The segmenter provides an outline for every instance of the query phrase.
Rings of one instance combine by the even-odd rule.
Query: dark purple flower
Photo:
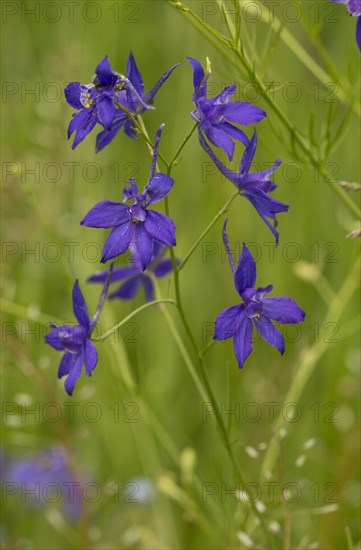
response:
[[[282,324],[294,324],[304,321],[305,313],[291,298],[284,296],[269,298],[265,297],[272,290],[273,285],[255,288],[256,278],[256,264],[245,243],[237,267],[237,269],[231,254],[226,229],[227,219],[223,227],[223,239],[234,277],[235,286],[244,303],[232,306],[222,311],[217,317],[215,324],[214,340],[225,340],[233,337],[233,345],[236,358],[241,369],[252,350],[252,335],[254,326],[265,341],[278,349],[280,353],[284,354],[285,346],[283,336],[271,322],[275,321]]]
[[[92,319],[90,319],[86,303],[77,280],[74,285],[72,293],[73,309],[74,314],[79,324],[75,325],[63,325],[57,326],[51,323],[50,325],[52,329],[45,337],[45,341],[55,349],[64,353],[59,366],[58,373],[58,379],[67,376],[64,386],[67,392],[70,396],[72,395],[75,385],[81,374],[83,365],[85,365],[86,376],[91,376],[98,362],[98,357],[96,348],[90,339],[92,333],[98,321],[109,286],[112,268],[111,267],[98,303],[97,309]]]
[[[257,134],[255,132],[246,149],[241,160],[239,173],[236,173],[227,168],[215,154],[209,146],[200,131],[199,134],[199,139],[203,148],[213,161],[217,167],[239,190],[241,195],[245,197],[254,207],[262,219],[270,229],[274,235],[278,244],[279,235],[276,229],[277,223],[276,214],[282,212],[287,212],[290,206],[271,197],[269,193],[273,191],[277,186],[270,178],[273,173],[281,163],[281,160],[276,160],[273,166],[267,170],[257,172],[249,173],[256,149],[257,145]]]
[[[100,202],[93,207],[81,222],[81,225],[97,228],[113,228],[104,245],[101,261],[102,263],[123,253],[129,248],[140,263],[143,271],[149,266],[153,253],[154,241],[159,241],[168,246],[175,246],[175,224],[169,217],[154,210],[150,210],[148,206],[161,200],[169,193],[175,181],[169,176],[162,173],[155,173],[160,138],[164,125],[160,125],[156,135],[151,169],[148,181],[141,194],[139,194],[137,185],[133,179],[129,179],[130,184],[129,188],[123,188],[123,203],[106,200]],[[134,201],[130,205],[124,203],[129,200]]]
[[[331,2],[339,4],[343,4],[347,6],[348,11],[350,15],[358,17],[356,28],[356,39],[358,47],[361,52],[361,0],[331,0]]]
[[[68,137],[70,138],[74,131],[76,132],[72,146],[73,150],[91,131],[98,122],[105,128],[110,130],[117,112],[122,112],[115,106],[114,101],[118,79],[118,75],[112,71],[108,58],[105,56],[103,60],[98,64],[95,71],[96,75],[92,83],[87,85],[82,85],[78,82],[72,82],[66,87],[64,92],[67,101],[71,106],[80,111],[74,114],[68,128]]]
[[[140,72],[137,66],[132,52],[130,52],[127,63],[126,78],[129,83],[131,83],[132,89],[124,85],[125,89],[119,92],[116,97],[118,103],[123,105],[132,115],[141,114],[153,104],[154,98],[159,89],[169,77],[173,71],[179,64],[174,65],[164,73],[149,92],[145,94],[143,80]],[[127,117],[120,108],[120,112],[116,116],[111,129],[106,129],[98,134],[96,140],[96,148],[97,152],[104,148],[107,144],[111,142],[121,128],[123,128],[126,135],[132,139],[136,139],[137,135],[133,126],[133,122]]]
[[[143,81],[131,52],[128,57],[126,76],[113,72],[106,55],[96,68],[96,75],[92,83],[87,85],[82,85],[78,82],[72,82],[65,89],[65,95],[68,103],[79,112],[73,116],[68,129],[68,138],[76,131],[72,147],[74,149],[91,131],[98,122],[105,128],[97,136],[97,151],[103,149],[115,136],[122,127],[125,134],[134,139],[136,135],[132,122],[118,104],[122,105],[134,116],[147,110],[152,109],[151,104],[156,93],[172,72],[177,65],[165,72],[149,93],[145,94]]]
[[[75,479],[69,467],[66,454],[61,447],[53,447],[37,455],[23,458],[9,463],[3,477],[2,482],[16,484],[20,493],[27,494],[26,502],[31,505],[42,505],[47,502],[57,502],[61,496],[64,510],[71,519],[76,520],[80,518],[82,507],[82,494],[79,480]]]
[[[112,274],[111,283],[123,281],[117,290],[109,295],[109,299],[116,299],[129,300],[135,297],[141,287],[144,289],[146,301],[153,301],[155,298],[154,286],[151,274],[159,279],[165,276],[171,272],[173,268],[171,258],[163,258],[165,252],[167,247],[155,240],[154,244],[153,255],[149,266],[144,272],[141,264],[137,258],[133,258],[130,265],[119,267],[114,269]],[[107,271],[98,271],[88,278],[88,282],[99,282],[104,283],[109,272]]]
[[[249,141],[246,134],[232,123],[235,123],[245,126],[256,123],[263,119],[267,115],[264,111],[258,107],[248,102],[239,102],[235,101],[231,102],[231,97],[236,93],[236,85],[234,84],[226,87],[220,94],[213,98],[207,100],[207,82],[209,75],[205,76],[204,70],[199,62],[195,58],[187,57],[193,69],[193,80],[194,88],[193,101],[196,107],[192,114],[192,118],[199,123],[199,128],[205,135],[212,144],[224,150],[228,156],[229,160],[232,160],[235,146],[233,139],[241,141],[246,147]]]

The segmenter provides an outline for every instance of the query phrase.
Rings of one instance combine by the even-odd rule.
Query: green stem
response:
[[[103,341],[111,335],[115,333],[119,328],[125,324],[132,318],[137,315],[144,310],[152,306],[157,305],[161,303],[168,303],[176,305],[175,301],[171,299],[161,299],[146,303],[139,307],[123,319],[123,320],[116,324],[110,329],[101,336],[90,339],[95,342]]]
[[[185,256],[183,260],[179,266],[178,265],[178,270],[181,271],[199,245],[218,220],[228,209],[232,203],[235,198],[241,194],[237,190],[225,204],[208,225],[195,242]]]
[[[121,104],[114,100],[114,104],[122,110],[132,121],[134,125],[138,130],[144,138],[150,148],[151,146],[152,152],[154,149],[154,144],[149,137],[148,133],[146,132],[144,124],[140,115],[138,116],[139,120],[133,115],[130,112],[125,106]],[[158,156],[165,166],[168,167],[168,163],[162,155],[158,152]]]
[[[188,141],[196,129],[198,125],[196,122],[190,131],[183,140],[181,145],[174,156],[170,163],[169,163],[168,168],[169,172],[172,169],[173,165],[177,164],[177,160],[181,152]]]

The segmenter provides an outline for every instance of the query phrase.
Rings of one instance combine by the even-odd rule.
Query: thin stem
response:
[[[152,301],[142,305],[127,316],[123,320],[116,324],[110,329],[101,336],[90,339],[93,341],[103,341],[111,335],[115,333],[119,328],[125,324],[132,318],[137,315],[144,310],[152,306],[157,305],[161,303],[168,303],[176,305],[175,301],[171,299],[162,299],[158,300]]]
[[[196,122],[190,131],[183,140],[181,145],[171,161],[168,166],[168,169],[172,169],[173,165],[177,164],[178,157],[188,141],[196,129],[198,125]]]
[[[241,194],[237,190],[231,197],[224,205],[208,225],[195,242],[185,256],[183,260],[179,266],[178,265],[178,270],[181,271],[199,245],[218,220],[228,209],[232,203],[235,198]]]
[[[154,144],[149,137],[147,132],[145,130],[144,124],[142,125],[135,116],[131,114],[129,110],[123,105],[119,103],[116,101],[114,101],[114,104],[122,110],[132,121],[135,126],[144,138],[147,143],[152,149],[153,152],[154,148]],[[168,163],[163,156],[159,153],[158,152],[158,156],[162,161],[165,166],[168,167]],[[140,115],[138,116],[139,120],[142,120]]]

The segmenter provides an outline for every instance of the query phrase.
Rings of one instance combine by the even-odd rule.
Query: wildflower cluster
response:
[[[64,389],[71,395],[85,365],[85,373],[90,377],[98,361],[97,351],[91,336],[100,316],[111,283],[121,282],[119,288],[110,294],[109,299],[131,300],[143,286],[146,301],[155,302],[154,278],[163,277],[177,271],[180,263],[172,250],[176,245],[176,225],[170,217],[152,209],[152,205],[168,197],[175,182],[170,175],[172,163],[167,164],[167,173],[160,172],[157,163],[164,124],[160,124],[152,144],[152,156],[149,178],[141,192],[133,178],[123,190],[121,203],[104,199],[92,207],[80,223],[86,227],[112,229],[104,244],[101,263],[105,263],[129,251],[132,259],[131,265],[96,272],[88,278],[88,282],[104,284],[95,315],[90,319],[87,306],[77,280],[73,289],[73,309],[78,325],[53,326],[45,341],[55,349],[64,352],[58,371],[59,377],[67,376]],[[250,139],[242,127],[257,124],[267,116],[264,110],[250,103],[231,100],[236,91],[236,84],[228,86],[216,97],[207,98],[207,83],[210,73],[209,64],[206,73],[197,59],[187,57],[193,71],[193,97],[194,109],[190,115],[197,125],[199,144],[218,169],[236,188],[239,194],[249,201],[270,230],[278,244],[277,214],[287,212],[290,206],[270,196],[277,186],[271,179],[281,161],[277,159],[269,170],[252,172],[251,167],[257,148],[257,134],[255,128]],[[73,150],[99,123],[102,127],[96,138],[96,150],[99,151],[112,141],[121,128],[128,137],[135,139],[142,131],[149,145],[150,140],[139,123],[141,115],[153,108],[152,104],[157,92],[178,65],[173,66],[165,72],[149,93],[145,93],[143,80],[132,54],[129,54],[126,77],[113,71],[106,56],[98,65],[92,83],[86,86],[74,81],[65,88],[67,102],[78,111],[71,120],[68,131],[69,138],[75,131]],[[254,326],[265,341],[284,353],[284,338],[272,323],[300,323],[306,315],[290,297],[267,297],[273,286],[255,288],[256,265],[245,243],[237,268],[231,255],[225,221],[223,231],[223,238],[234,277],[235,286],[243,303],[229,307],[220,313],[215,322],[214,340],[233,338],[235,354],[239,367],[243,366],[252,349],[252,331]],[[212,146],[221,149],[231,161],[235,152],[235,140],[244,146],[238,174],[227,167],[214,151]],[[190,138],[192,131],[182,145]]]

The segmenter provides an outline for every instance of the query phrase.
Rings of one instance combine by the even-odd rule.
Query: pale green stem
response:
[[[158,300],[152,301],[142,305],[132,312],[121,321],[115,325],[101,336],[90,339],[95,342],[103,341],[116,332],[120,328],[124,325],[131,319],[138,314],[149,307],[163,303],[168,303],[176,305],[175,301],[171,299],[162,299]]]
[[[185,256],[183,260],[179,266],[178,265],[178,270],[181,271],[191,256],[205,237],[215,224],[218,220],[228,209],[232,203],[235,198],[241,194],[237,190],[232,196],[225,204],[208,225],[195,242]]]

